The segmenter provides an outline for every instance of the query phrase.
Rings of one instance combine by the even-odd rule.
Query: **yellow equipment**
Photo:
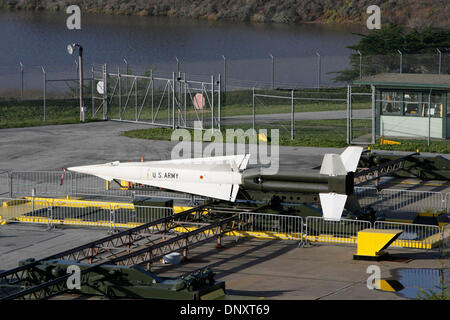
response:
[[[388,253],[383,250],[388,248],[403,232],[403,230],[392,230],[370,229],[365,229],[358,232],[357,254],[352,257],[356,260],[372,260],[379,261]]]

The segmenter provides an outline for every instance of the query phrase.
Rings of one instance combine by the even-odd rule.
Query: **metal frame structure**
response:
[[[120,69],[115,73],[108,73],[105,68],[103,79],[110,79],[111,90],[107,89],[110,109],[118,109],[118,117],[113,116],[111,110],[108,116],[111,120],[157,125],[172,128],[198,128],[193,124],[197,121],[201,123],[201,129],[210,124],[211,128],[220,130],[221,120],[221,75],[217,80],[211,75],[211,82],[188,80],[185,72],[172,73],[172,78],[156,77],[150,69],[150,76],[140,76],[120,73]],[[195,93],[201,93],[206,101],[205,106],[199,111],[194,106],[194,99]],[[132,100],[134,100],[134,114],[126,113],[131,106]],[[165,109],[164,103],[167,103],[167,118],[160,113]],[[125,88],[121,85],[124,78],[126,83]],[[205,111],[211,115],[205,118]],[[190,113],[194,118],[190,120]],[[131,81],[131,86],[127,85]]]
[[[94,271],[100,266],[108,264],[127,265],[138,265],[145,264],[149,270],[152,262],[169,253],[180,250],[186,255],[188,248],[202,243],[217,237],[219,245],[223,234],[238,228],[238,215],[229,216],[211,224],[207,222],[200,227],[194,221],[202,218],[201,214],[192,214],[201,212],[206,208],[211,211],[215,210],[213,206],[205,204],[189,210],[145,224],[141,226],[65,251],[37,261],[32,261],[11,270],[0,273],[0,283],[7,284],[12,287],[20,287],[24,290],[6,296],[2,300],[47,298],[67,291],[66,282],[70,275],[63,276],[45,283],[33,283],[27,285],[32,269],[40,263],[57,259],[78,262],[86,261],[93,266],[81,271],[81,283],[87,283],[89,272]],[[167,239],[168,233],[176,228],[183,228],[189,232]],[[162,238],[153,238],[159,234]],[[193,225],[197,227],[190,232]],[[217,214],[222,211],[219,207]]]

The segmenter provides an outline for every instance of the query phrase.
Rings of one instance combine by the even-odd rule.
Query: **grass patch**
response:
[[[295,122],[295,139],[291,141],[290,134],[290,122],[276,123],[271,124],[272,128],[279,128],[283,125],[288,129],[280,129],[279,145],[284,146],[330,147],[341,148],[348,146],[346,142],[346,119],[338,119],[334,120],[304,120]],[[450,154],[450,142],[443,140],[433,140],[428,148],[426,140],[393,139],[402,143],[401,145],[381,145],[379,140],[374,145],[368,145],[371,149],[378,150],[407,151],[414,152],[418,149],[423,152]],[[173,130],[169,128],[148,128],[150,129],[132,130],[124,132],[121,135],[132,138],[170,141]],[[354,120],[354,125],[353,132],[355,136],[369,135],[371,131],[371,120],[364,120]],[[229,126],[224,126],[222,132],[222,137],[224,142],[226,129],[235,129],[239,128],[245,131],[253,127],[250,125],[239,125],[239,127]],[[270,128],[266,123],[255,129],[268,129],[269,143],[271,139],[270,132]],[[194,136],[194,130],[188,130],[193,138]],[[211,139],[204,139],[203,142],[212,142]],[[248,137],[245,143],[249,143]]]
[[[295,139],[291,141],[290,131],[285,129],[279,130],[279,144],[283,146],[300,146],[323,147],[343,147],[347,146],[346,141],[346,119],[338,120],[319,120],[309,121],[307,120],[295,122]],[[123,132],[122,135],[127,137],[134,138],[156,140],[166,140],[170,142],[173,130],[169,128],[148,128],[150,129],[132,130]],[[222,139],[225,141],[227,129],[243,129],[245,132],[253,127],[250,125],[230,126],[224,126],[222,132]],[[265,124],[256,128],[257,132],[261,129],[268,129],[269,144],[272,139],[270,128]],[[278,128],[281,125],[290,128],[290,122],[282,122],[284,123],[272,124],[272,129]],[[367,126],[371,120],[358,120],[362,123],[367,122]],[[189,130],[191,137],[194,137],[194,130]],[[211,142],[211,139],[203,139],[204,142]],[[249,143],[250,138],[246,138],[246,143]],[[358,134],[358,129],[353,131]],[[360,130],[361,135],[364,131]]]
[[[80,123],[79,100],[48,100],[45,109],[46,120],[44,120],[44,108],[42,100],[32,100],[30,101],[4,101],[0,102],[0,129],[10,128],[65,124],[71,124]],[[91,119],[91,112],[86,112],[86,122],[100,121],[98,119]],[[84,105],[89,105],[87,99]]]

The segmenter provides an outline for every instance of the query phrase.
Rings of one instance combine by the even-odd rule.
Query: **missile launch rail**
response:
[[[0,292],[8,292],[0,300],[23,299],[46,299],[67,292],[66,282],[71,275],[61,272],[62,266],[77,265],[81,267],[80,277],[82,290],[108,296],[109,289],[117,296],[160,299],[164,297],[168,299],[187,299],[186,294],[173,295],[169,294],[161,295],[155,293],[157,286],[140,286],[140,290],[131,290],[132,295],[126,295],[127,290],[118,288],[116,284],[124,282],[129,285],[133,283],[126,275],[138,273],[139,277],[154,277],[149,273],[142,275],[147,271],[134,269],[123,273],[119,266],[132,267],[143,265],[149,270],[153,262],[157,261],[167,254],[183,250],[183,255],[187,255],[188,249],[216,238],[219,246],[222,235],[238,228],[239,217],[236,213],[230,216],[231,209],[216,207],[210,202],[188,210],[139,226],[39,260],[27,260],[16,268],[0,273]],[[189,291],[191,299],[199,299],[201,295],[208,293],[208,286],[213,290],[224,288],[224,284],[218,284],[211,280],[211,274],[205,276],[210,280],[206,281],[204,275],[192,275],[191,280],[205,285],[194,287],[184,280],[179,283],[180,290]],[[227,217],[211,223],[198,222],[205,218],[201,213],[207,210],[215,213],[215,218],[219,217],[221,213]],[[106,291],[97,290],[89,291],[88,287],[93,288],[100,282],[105,286],[112,286]],[[155,282],[163,287],[171,281],[167,279]],[[110,276],[120,274],[122,278],[114,282]],[[257,211],[259,207],[251,209],[243,208],[239,211]],[[189,231],[180,234],[176,231]],[[171,279],[176,282],[181,279]]]

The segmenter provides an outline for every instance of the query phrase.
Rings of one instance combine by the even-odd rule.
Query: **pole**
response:
[[[103,120],[107,120],[108,106],[108,85],[109,87],[108,80],[108,71],[107,64],[104,64],[103,76],[104,80],[104,96],[103,115]]]
[[[253,130],[255,133],[255,87],[253,87],[252,90],[253,95],[252,100],[252,120]]]
[[[295,127],[295,118],[294,101],[294,88],[291,92],[291,127],[291,140],[294,140],[295,131],[294,133]]]
[[[172,127],[174,131],[175,129],[175,72],[173,72],[173,76],[172,83],[173,84],[172,91],[172,103],[173,101],[172,110],[172,122],[173,120]]]
[[[403,70],[403,55],[401,51],[399,49],[398,52],[400,55],[400,74],[402,74]]]
[[[320,89],[321,83],[321,56],[319,52],[316,52],[316,54],[318,57],[318,74],[317,78],[318,84],[317,83],[318,89]]]
[[[347,142],[348,146],[351,142],[350,135],[350,85],[348,85],[347,88]]]
[[[153,69],[151,69],[151,91],[152,99],[151,103],[152,109],[152,122],[154,122],[154,82],[153,73]]]
[[[221,92],[219,89],[218,94],[218,130],[221,131]],[[218,83],[219,83],[218,87],[220,88],[222,87],[221,74],[219,74],[218,77]]]
[[[211,79],[211,95],[212,93],[211,102],[211,107],[212,115],[211,122],[212,126],[211,131],[214,132],[214,95],[215,91],[214,84],[214,77],[212,74]]]
[[[431,142],[431,101],[432,89],[430,89],[428,105],[428,146],[430,146]]]
[[[274,86],[275,80],[275,71],[274,62],[274,58],[272,54],[269,54],[270,58],[271,56],[272,64],[272,89],[274,89],[275,85]]]
[[[376,142],[376,89],[374,85],[371,86],[372,92],[372,144],[375,144]]]
[[[137,123],[138,120],[138,79],[139,78],[135,77],[135,107],[135,117]]]
[[[175,57],[177,64],[177,74],[181,73],[180,72],[180,63],[178,58],[176,57]]]
[[[120,66],[118,66],[118,80],[119,94],[118,98],[119,102],[119,119],[122,120],[122,107],[121,109],[122,103],[122,90],[121,81],[120,70]]]
[[[95,93],[95,79],[94,66],[91,66],[91,101],[92,109],[91,111],[92,115],[92,119],[94,118],[95,114],[95,97],[94,99]]]
[[[47,80],[46,77],[46,72],[43,66],[41,66],[43,72],[44,78],[44,89],[43,98],[44,102],[43,100],[44,116],[44,121],[46,121],[46,84]]]
[[[129,73],[128,65],[128,61],[124,58],[123,60],[124,60],[126,66],[126,70],[125,72],[127,76]],[[126,91],[126,95],[128,96],[128,77],[126,77],[125,87]]]
[[[439,61],[438,74],[441,74],[442,70],[442,53],[440,49],[437,49],[439,56]]]
[[[226,58],[223,54],[222,57],[224,61],[223,66],[224,74],[223,72],[224,76],[223,86],[224,98],[227,90],[226,85],[227,84],[226,81],[226,74],[227,76],[226,71],[227,69]]]
[[[349,107],[350,124],[349,128],[350,138],[350,143],[352,142],[353,136],[352,118],[352,88],[350,84],[349,99]]]
[[[22,63],[23,62],[20,62],[21,74],[21,99],[23,102],[24,98],[24,67]]]
[[[358,49],[358,53],[360,57],[360,67],[359,65],[360,73],[360,80],[362,80],[362,54]]]
[[[79,72],[80,90],[79,88],[80,94],[80,120],[81,122],[85,122],[85,113],[83,97],[84,90],[83,85],[83,47],[80,46],[79,49]]]

